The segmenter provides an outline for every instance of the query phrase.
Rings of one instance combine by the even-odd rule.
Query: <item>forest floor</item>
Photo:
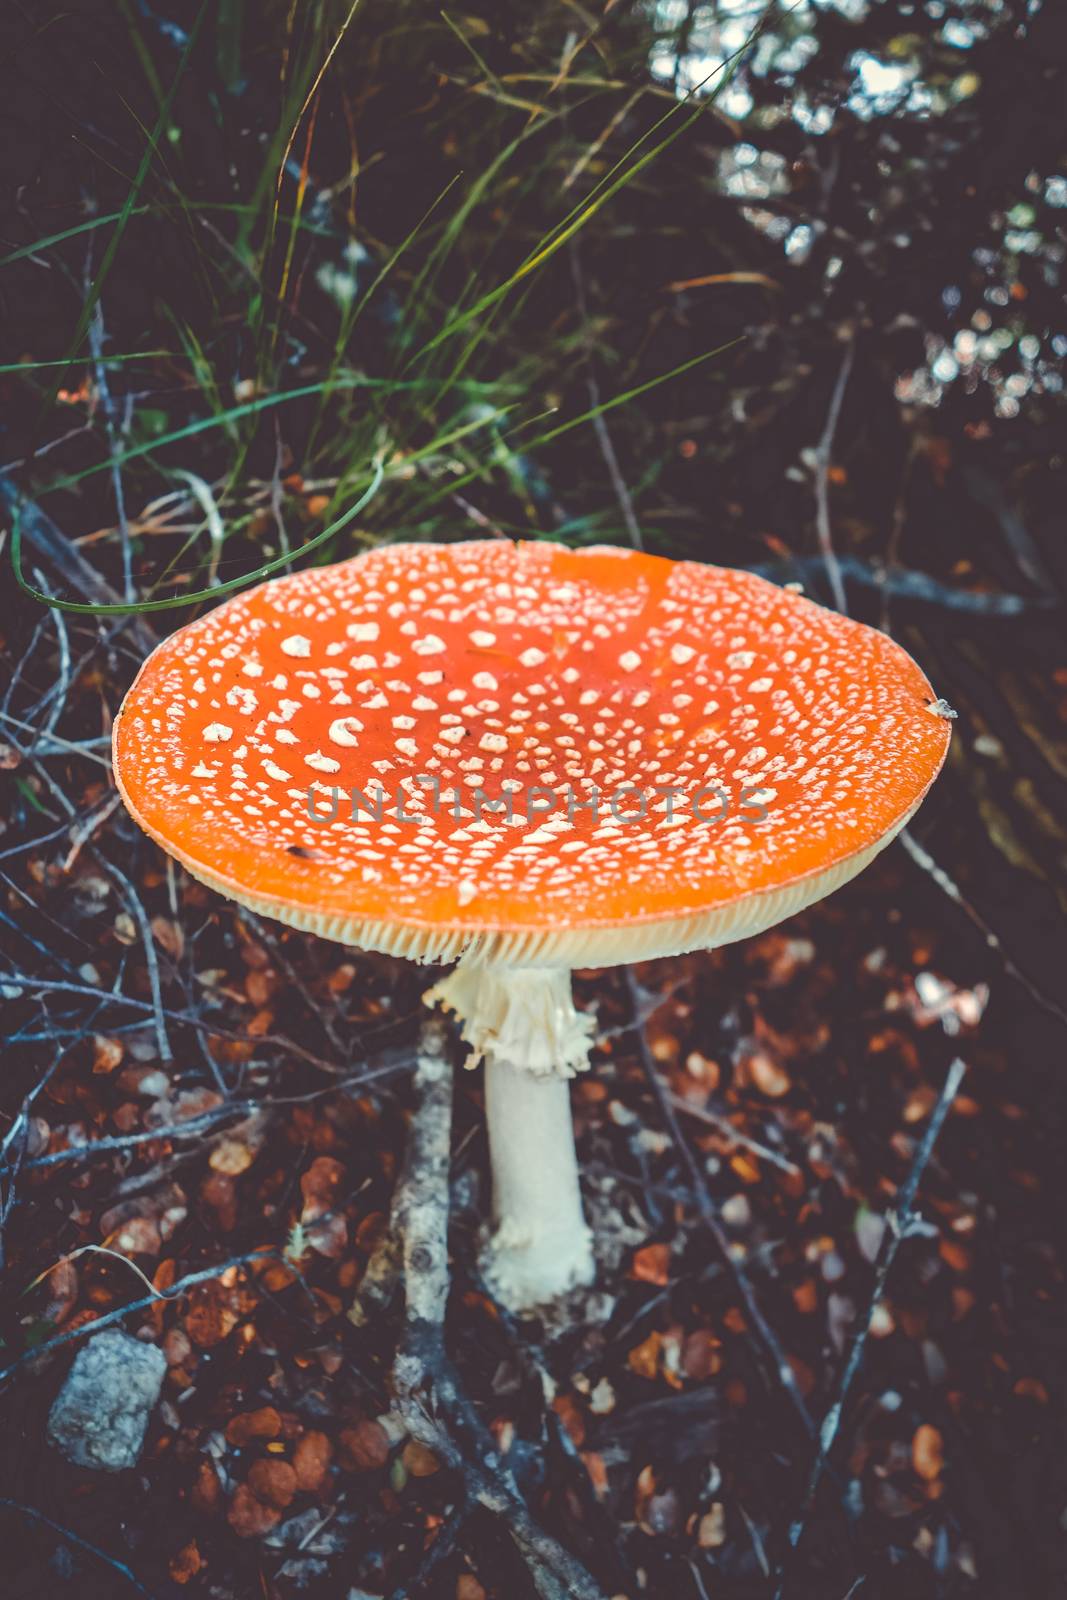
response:
[[[1046,1201],[1063,1155],[1055,1120],[981,1022],[989,1000],[938,894],[897,846],[852,886],[778,930],[712,954],[576,976],[577,999],[599,1018],[594,1067],[573,1092],[587,1206],[603,1242],[598,1282],[549,1322],[514,1320],[493,1304],[476,1270],[488,1172],[479,1073],[456,1072],[451,1174],[451,1292],[440,1344],[405,1397],[396,1358],[407,1346],[403,1263],[390,1248],[391,1216],[422,1114],[413,1081],[431,972],[294,934],[223,903],[136,839],[87,750],[57,754],[84,778],[75,830],[32,811],[30,837],[3,836],[5,885],[24,913],[25,981],[7,985],[9,1103],[23,1106],[4,1134],[4,1267],[1,1470],[10,1600],[78,1587],[79,1596],[426,1596],[461,1600],[541,1594],[843,1597],[852,1594],[1053,1594],[1060,1570],[1049,1537],[1065,1489],[1054,1407],[1063,1365],[1053,1332],[1061,1292]],[[46,1441],[46,1416],[79,1343],[115,1322],[164,1351],[168,1371],[139,1466],[111,1475],[72,1467]]]

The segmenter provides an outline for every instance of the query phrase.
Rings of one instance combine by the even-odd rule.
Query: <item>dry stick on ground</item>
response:
[[[638,1041],[643,1067],[673,1141],[690,1175],[693,1197],[723,1260],[733,1277],[749,1319],[759,1338],[781,1384],[809,1435],[815,1435],[814,1423],[798,1387],[792,1368],[776,1336],[759,1307],[752,1284],[744,1267],[732,1251],[706,1183],[705,1175],[684,1134],[667,1090],[649,1048],[643,1024],[635,1021],[634,1030]],[[627,968],[627,978],[635,1019],[641,1017],[640,990],[632,969]]]
[[[50,517],[31,501],[22,499],[17,487],[6,475],[0,474],[0,503],[6,503],[10,511],[21,502],[21,529],[24,540],[87,600],[99,604],[122,603],[122,598],[61,531]],[[144,617],[133,615],[122,620],[143,654],[148,654],[158,641],[153,630]]]
[[[835,1443],[850,1390],[861,1365],[865,1347],[876,1308],[884,1296],[887,1280],[902,1241],[915,1231],[918,1220],[913,1210],[918,1188],[939,1134],[967,1070],[965,1063],[956,1058],[950,1067],[939,1099],[932,1113],[894,1207],[887,1215],[887,1224],[875,1265],[872,1291],[865,1311],[855,1331],[833,1402],[822,1422],[817,1453],[811,1469],[800,1514],[789,1528],[789,1542],[791,1553],[797,1550],[824,1471]],[[775,1600],[780,1600],[784,1592],[787,1570],[780,1571]]]
[[[787,1158],[746,1134],[731,1123],[728,1118],[721,1116],[678,1095],[669,1092],[668,1097],[672,1106],[681,1113],[715,1128],[736,1147],[745,1148],[758,1157],[771,1163],[792,1176],[800,1176],[801,1169]]]
[[[586,1569],[532,1519],[496,1446],[461,1387],[445,1348],[444,1323],[449,1286],[448,1251],[449,1188],[453,1085],[444,1025],[433,1017],[423,1025],[414,1082],[417,1102],[410,1130],[404,1170],[394,1199],[393,1224],[402,1254],[406,1302],[404,1334],[395,1359],[393,1377],[397,1410],[409,1432],[458,1475],[470,1500],[493,1512],[505,1523],[530,1572],[541,1600],[603,1600],[603,1593]]]
[[[23,1352],[0,1371],[1,1386],[27,1363],[38,1360],[58,1347],[76,1340],[84,1339],[120,1321],[124,1318],[162,1302],[176,1302],[191,1288],[220,1277],[233,1268],[244,1266],[256,1260],[284,1262],[277,1250],[263,1249],[239,1255],[187,1275],[168,1288],[125,1304],[86,1323],[65,1331]]]
[[[95,851],[96,859],[102,870],[119,888],[124,895],[140,935],[149,984],[158,1052],[162,1061],[170,1062],[173,1058],[164,1015],[161,981],[154,937],[149,919],[137,892],[130,880],[100,852]],[[220,1070],[213,1064],[217,1086],[224,1094],[228,1089]]]

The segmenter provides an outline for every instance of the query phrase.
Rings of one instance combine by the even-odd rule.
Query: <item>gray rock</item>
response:
[[[116,1328],[96,1334],[79,1352],[52,1407],[48,1421],[48,1439],[76,1465],[106,1471],[118,1471],[134,1466],[140,1455],[151,1411],[159,1397],[167,1365],[163,1354],[156,1346],[142,1343]]]

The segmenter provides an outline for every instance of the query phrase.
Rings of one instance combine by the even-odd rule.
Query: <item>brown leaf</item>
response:
[[[238,1176],[250,1167],[257,1153],[243,1141],[237,1138],[227,1136],[220,1139],[215,1145],[209,1157],[209,1165],[214,1172],[229,1177]]]
[[[177,1326],[173,1326],[166,1334],[163,1340],[163,1350],[168,1367],[179,1367],[189,1360],[193,1353],[191,1343],[185,1331]]]
[[[580,1447],[584,1441],[586,1429],[584,1416],[571,1395],[559,1395],[552,1403],[552,1407],[560,1419],[567,1433],[575,1445]]]
[[[195,1508],[203,1512],[212,1512],[217,1506],[221,1496],[221,1488],[218,1476],[211,1461],[205,1458],[200,1461],[197,1471],[197,1477],[190,1493],[190,1499]]]
[[[318,1431],[310,1431],[299,1440],[293,1453],[293,1465],[298,1488],[306,1492],[317,1493],[327,1480],[332,1453],[332,1447],[327,1435]]]
[[[366,1419],[353,1427],[343,1430],[340,1436],[340,1443],[345,1464],[360,1470],[376,1470],[386,1465],[390,1452],[390,1442],[387,1434],[379,1423],[371,1419]]]
[[[298,1485],[296,1472],[289,1462],[279,1457],[268,1456],[254,1462],[248,1474],[248,1485],[261,1501],[280,1510],[285,1509],[292,1501],[297,1491]]]
[[[308,1224],[305,1229],[305,1236],[308,1246],[317,1253],[330,1259],[339,1259],[346,1251],[348,1239],[348,1229],[346,1219],[338,1214]]]
[[[236,1185],[231,1177],[217,1172],[208,1172],[203,1178],[200,1188],[200,1201],[214,1213],[214,1221],[221,1232],[228,1233],[237,1225],[238,1215]]]
[[[912,1442],[912,1465],[917,1475],[929,1483],[940,1476],[944,1463],[944,1449],[942,1437],[937,1428],[930,1424],[922,1424],[915,1432]]]
[[[165,952],[175,960],[180,959],[184,949],[184,934],[180,924],[162,916],[157,916],[151,920],[151,930],[155,940]]]
[[[241,1484],[237,1489],[227,1514],[228,1521],[239,1537],[245,1538],[259,1536],[268,1532],[280,1521],[281,1511],[262,1503],[247,1485]]]
[[[159,1256],[162,1241],[158,1224],[153,1218],[142,1216],[132,1216],[120,1224],[106,1242],[110,1248],[130,1257],[140,1254]]]
[[[664,1243],[655,1243],[638,1250],[633,1259],[630,1275],[635,1279],[665,1287],[669,1281],[670,1246]]]
[[[340,1162],[329,1156],[318,1156],[301,1178],[300,1184],[304,1205],[301,1219],[305,1224],[333,1209],[336,1197],[346,1172]]]
[[[185,1545],[170,1559],[169,1570],[172,1580],[180,1585],[184,1585],[199,1572],[203,1563],[195,1540]]]
[[[753,1052],[747,1057],[746,1064],[750,1080],[754,1088],[769,1098],[778,1098],[788,1093],[792,1086],[790,1077],[783,1067],[766,1051],[758,1050]]]
[[[78,1297],[79,1283],[77,1271],[73,1262],[65,1258],[58,1262],[48,1275],[47,1282],[50,1293],[50,1299],[44,1311],[45,1319],[55,1324],[59,1324],[69,1315]]]
[[[720,1502],[714,1502],[700,1519],[697,1532],[697,1541],[700,1547],[707,1549],[720,1547],[725,1541],[726,1533],[724,1505]]]
[[[94,1037],[93,1074],[105,1074],[113,1072],[121,1063],[124,1053],[124,1046],[119,1039],[95,1033]]]
[[[681,1365],[686,1377],[696,1381],[703,1381],[718,1372],[722,1365],[720,1342],[707,1329],[696,1329],[685,1338],[682,1352]]]
[[[226,1439],[231,1445],[242,1446],[256,1439],[275,1439],[281,1431],[283,1421],[278,1411],[271,1405],[248,1412],[239,1414],[231,1418],[225,1429]]]
[[[192,1342],[201,1348],[209,1348],[221,1342],[228,1336],[238,1321],[238,1316],[232,1305],[229,1291],[215,1280],[195,1287],[189,1292],[189,1304],[184,1321],[185,1328]]]
[[[662,1338],[661,1333],[653,1331],[642,1343],[631,1349],[627,1357],[628,1364],[635,1373],[650,1380],[657,1376]]]
[[[402,1453],[403,1464],[410,1477],[421,1478],[431,1476],[439,1470],[439,1463],[436,1457],[426,1446],[415,1440],[409,1440]]]

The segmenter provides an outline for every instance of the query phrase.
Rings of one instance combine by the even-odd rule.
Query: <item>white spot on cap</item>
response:
[[[289,781],[291,777],[289,773],[272,761],[268,759],[263,761],[263,766],[264,770],[270,778],[280,782]]]
[[[288,745],[293,745],[299,742],[298,737],[290,730],[284,727],[277,729],[274,735],[276,742]]]
[[[357,733],[363,730],[363,724],[354,717],[343,717],[333,721],[329,728],[329,739],[340,747],[353,748],[358,745]]]
[[[670,654],[672,661],[679,665],[685,665],[695,656],[696,652],[694,648],[683,644],[677,643],[671,646]]]
[[[443,653],[446,647],[444,643],[438,636],[430,634],[412,642],[412,649],[415,654],[422,656],[428,656]]]
[[[258,707],[258,702],[255,692],[248,686],[235,685],[227,692],[226,699],[227,704],[238,709],[243,715],[252,715]]]
[[[499,754],[505,752],[508,748],[508,740],[503,734],[486,733],[480,738],[478,748],[489,753]]]
[[[365,643],[377,640],[380,631],[378,622],[371,621],[363,623],[358,622],[350,624],[346,629],[347,636],[357,642]]]
[[[305,764],[317,771],[332,773],[340,770],[340,762],[333,758],[325,755],[320,751],[316,751],[304,757]]]
[[[627,651],[620,656],[619,661],[619,665],[622,670],[628,672],[635,671],[641,664],[641,656],[634,651]]]
[[[535,667],[544,663],[547,659],[546,653],[538,648],[530,647],[519,656],[520,663],[529,668]]]
[[[214,722],[205,727],[203,735],[205,741],[211,743],[226,743],[232,738],[233,730],[227,725],[220,722]]]
[[[281,642],[281,651],[289,657],[298,658],[308,658],[311,653],[311,641],[305,636],[297,634],[288,637]]]
[[[470,636],[471,643],[478,648],[490,648],[496,641],[496,634],[485,630],[474,630]]]

